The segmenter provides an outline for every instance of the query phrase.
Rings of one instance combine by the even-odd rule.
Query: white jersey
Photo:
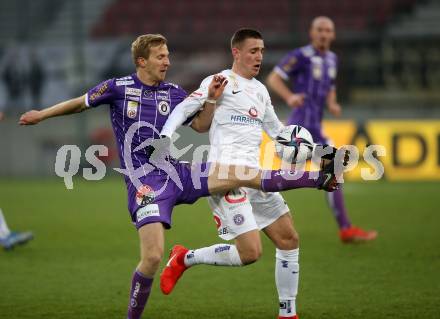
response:
[[[228,82],[221,97],[217,100],[217,105],[209,133],[210,143],[209,162],[217,162],[226,164],[245,165],[251,167],[259,167],[259,156],[263,129],[272,139],[277,136],[283,126],[275,114],[268,91],[262,83],[254,78],[250,80],[240,76],[230,70],[225,70],[220,73],[227,78]],[[203,106],[208,94],[208,88],[213,76],[208,76],[201,84],[199,89],[194,92],[174,110],[161,133],[170,137],[177,127],[171,122],[175,122],[172,115],[177,119],[183,108],[185,119],[196,113]],[[183,118],[180,118],[178,125],[182,123]]]

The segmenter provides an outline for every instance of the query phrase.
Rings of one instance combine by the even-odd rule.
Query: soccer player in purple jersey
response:
[[[331,144],[322,133],[321,128],[324,106],[327,105],[329,111],[335,116],[339,117],[341,113],[341,108],[337,101],[335,81],[337,72],[337,56],[330,50],[330,46],[335,37],[335,30],[333,21],[327,17],[320,16],[314,19],[311,25],[310,32],[311,44],[296,49],[287,53],[267,78],[267,85],[282,98],[293,109],[286,124],[298,124],[303,126],[311,132],[315,143]],[[334,214],[340,230],[340,237],[343,242],[352,242],[367,241],[375,239],[377,235],[376,231],[365,231],[358,227],[352,225],[348,217],[343,197],[342,187],[334,192],[327,194],[328,203]],[[290,86],[286,85],[284,81],[290,81]]]
[[[175,106],[186,98],[186,92],[175,84],[164,82],[166,73],[170,64],[167,40],[161,35],[148,34],[138,37],[132,44],[132,57],[137,71],[127,77],[106,80],[88,91],[85,95],[66,101],[39,111],[32,110],[22,115],[18,124],[25,125],[36,124],[51,117],[81,112],[105,104],[110,104],[110,117],[117,143],[121,165],[127,187],[129,212],[133,223],[137,228],[140,240],[141,259],[133,275],[128,312],[128,319],[140,318],[149,296],[154,276],[163,257],[164,245],[164,230],[171,227],[172,208],[178,204],[195,202],[198,198],[244,186],[276,192],[282,190],[305,187],[316,188],[332,191],[337,187],[333,170],[333,162],[325,167],[317,179],[313,179],[306,173],[299,180],[286,180],[279,174],[270,179],[260,178],[264,172],[255,173],[255,178],[248,180],[241,180],[229,171],[225,179],[218,177],[219,167],[211,167],[206,163],[191,165],[161,156],[160,148],[153,141],[162,141],[158,135]],[[227,81],[223,75],[215,75],[209,85],[208,94],[202,111],[192,116],[191,127],[197,131],[203,132],[209,129],[217,100],[222,94]],[[202,173],[211,168],[209,176]]]

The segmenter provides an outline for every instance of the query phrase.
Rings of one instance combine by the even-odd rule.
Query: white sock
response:
[[[216,245],[188,251],[189,252],[185,255],[184,262],[187,267],[199,264],[204,264],[220,266],[243,266],[238,251],[235,245],[223,244],[216,244]]]
[[[279,316],[286,317],[293,317],[296,313],[296,307],[295,302],[298,289],[299,271],[299,266],[298,262],[299,258],[299,248],[292,250],[282,250],[276,249],[276,255],[275,278],[280,303]]]
[[[0,238],[5,238],[10,235],[10,231],[7,225],[6,221],[4,217],[1,208],[0,211]]]

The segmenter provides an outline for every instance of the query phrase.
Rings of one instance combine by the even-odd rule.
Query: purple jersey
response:
[[[306,95],[304,105],[293,110],[288,119],[288,124],[298,124],[304,126],[312,133],[313,137],[319,140],[321,133],[321,123],[323,115],[323,111],[326,104],[326,99],[331,89],[335,88],[335,83],[337,72],[337,57],[333,52],[329,51],[323,54],[318,51],[310,45],[293,50],[286,55],[275,68],[275,72],[285,79],[290,81],[291,85],[291,90],[295,93],[302,93]]]
[[[158,86],[149,86],[142,83],[138,78],[136,73],[122,78],[110,79],[99,84],[87,92],[86,103],[88,107],[95,107],[104,104],[110,105],[110,113],[111,121],[116,139],[121,164],[121,168],[126,169],[126,164],[124,158],[124,142],[131,127],[136,129],[132,138],[131,145],[131,150],[133,150],[148,138],[157,138],[170,113],[175,107],[178,104],[186,98],[187,94],[183,89],[174,84],[163,82]],[[131,153],[131,158],[134,169],[140,167],[147,162],[150,154],[146,148]],[[137,125],[143,121],[152,124],[149,126]],[[160,174],[160,170],[156,170],[148,174]]]
[[[133,222],[137,228],[149,223],[162,222],[167,228],[171,227],[171,216],[174,205],[182,203],[193,203],[197,198],[209,195],[206,177],[200,177],[201,185],[195,187],[193,182],[194,172],[188,163],[181,163],[173,160],[169,163],[174,167],[181,186],[164,171],[149,162],[151,150],[148,146],[135,151],[135,149],[148,139],[158,138],[161,130],[175,106],[184,100],[187,95],[185,91],[175,84],[163,82],[158,86],[149,86],[142,83],[135,73],[122,78],[110,79],[101,83],[87,92],[86,97],[86,105],[91,108],[104,104],[110,105],[110,116],[117,144],[122,169],[128,169],[129,176],[125,175],[128,195],[128,207]],[[141,185],[136,187],[132,179],[133,172],[139,168],[144,171],[138,181]],[[205,168],[207,164],[201,164],[200,168]],[[126,160],[131,160],[132,168]],[[153,169],[144,170],[145,166]]]

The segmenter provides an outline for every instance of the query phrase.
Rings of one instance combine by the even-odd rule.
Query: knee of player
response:
[[[255,248],[244,250],[246,251],[239,252],[240,258],[244,266],[245,265],[251,264],[253,263],[260,259],[262,255],[262,249],[255,247]]]
[[[299,235],[294,229],[293,231],[286,234],[281,237],[276,244],[276,248],[283,250],[290,250],[295,249],[299,247]]]
[[[140,264],[141,264],[141,267],[150,268],[158,268],[161,261],[162,261],[163,255],[163,251],[157,250],[156,251],[152,251],[142,256]]]

